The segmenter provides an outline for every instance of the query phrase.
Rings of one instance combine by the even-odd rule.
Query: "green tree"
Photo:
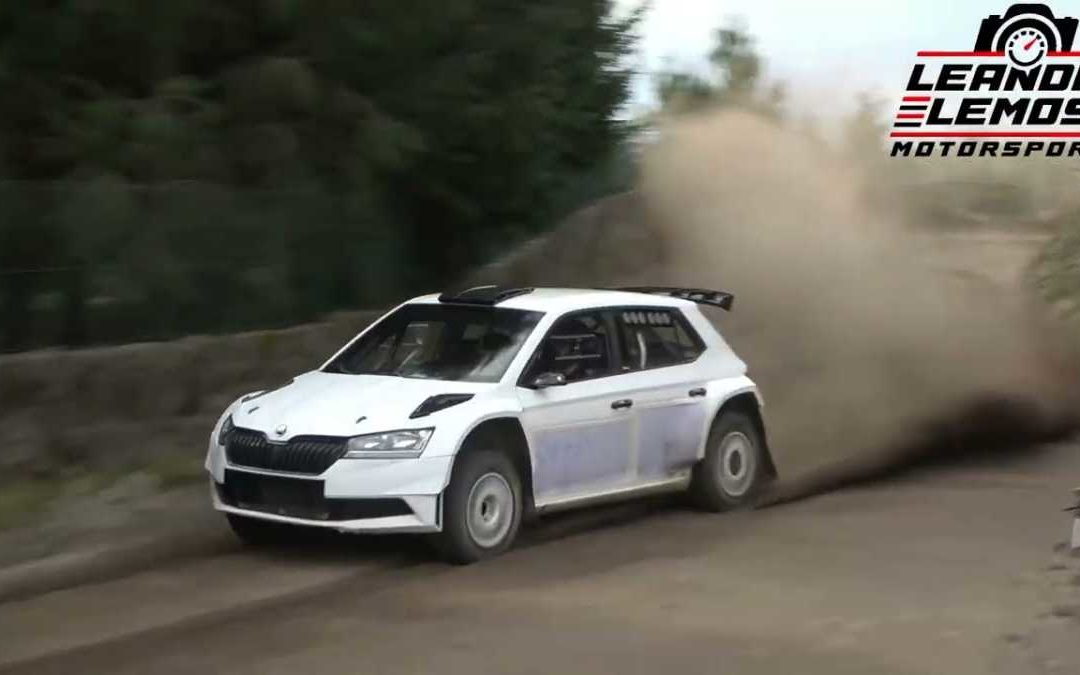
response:
[[[29,306],[50,293],[66,297],[70,342],[93,338],[85,307],[93,297],[129,308],[153,335],[307,318],[321,311],[386,301],[388,295],[445,284],[516,237],[545,228],[585,185],[603,186],[627,131],[616,115],[628,97],[632,71],[628,62],[643,9],[616,18],[612,0],[553,0],[541,4],[507,0],[186,0],[182,2],[82,0],[75,2],[5,3],[0,9],[0,173],[10,191],[38,190],[38,199],[21,196],[0,207],[8,213],[0,222],[0,298],[7,316],[28,320]],[[4,274],[21,267],[79,269],[73,276]],[[119,212],[113,189],[83,189],[108,183],[131,194]],[[227,317],[218,316],[222,298],[243,308]],[[34,339],[30,329],[7,347]]]
[[[657,76],[655,84],[658,97],[665,108],[672,109],[694,109],[714,102],[717,96],[716,86],[710,80],[696,74],[669,70],[664,70]]]
[[[663,108],[679,111],[696,109],[705,106],[734,106],[750,109],[767,116],[781,118],[786,97],[785,86],[780,82],[765,84],[762,79],[763,61],[757,50],[756,42],[743,21],[733,18],[713,32],[714,43],[708,55],[711,72],[708,77],[666,68],[657,76],[654,84]]]
[[[719,89],[725,96],[736,97],[748,97],[755,94],[759,85],[762,67],[761,59],[756,50],[756,43],[744,21],[735,19],[714,31],[714,46],[709,55],[709,60],[719,74]]]

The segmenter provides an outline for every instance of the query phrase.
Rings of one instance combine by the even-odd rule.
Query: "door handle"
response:
[[[690,397],[694,398],[699,397],[703,397],[707,394],[707,390],[704,388],[694,388],[696,389],[691,389],[688,393]]]
[[[621,399],[611,403],[611,408],[616,410],[623,409],[628,409],[632,407],[633,401],[629,399]]]

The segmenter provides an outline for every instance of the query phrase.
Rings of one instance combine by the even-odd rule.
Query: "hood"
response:
[[[409,415],[428,397],[440,394],[478,394],[493,389],[496,384],[441,381],[385,376],[339,374],[316,371],[299,376],[290,384],[240,404],[232,416],[236,426],[265,432],[271,439],[284,441],[296,436],[312,435],[335,436],[350,436],[398,429],[430,426],[437,414],[410,420]],[[283,424],[287,430],[280,435],[275,432]]]

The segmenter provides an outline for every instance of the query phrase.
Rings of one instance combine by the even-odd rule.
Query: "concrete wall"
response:
[[[75,467],[118,468],[137,466],[165,454],[202,456],[210,427],[223,408],[237,396],[248,391],[279,385],[297,374],[315,368],[379,314],[373,311],[335,315],[324,322],[287,329],[221,336],[195,336],[176,341],[68,351],[48,350],[0,357],[0,470],[8,476],[57,475]]]

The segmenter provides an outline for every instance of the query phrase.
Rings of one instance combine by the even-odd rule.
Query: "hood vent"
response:
[[[418,406],[410,415],[410,419],[420,418],[442,410],[465,402],[470,400],[475,396],[472,394],[441,394],[439,395],[431,396]]]

